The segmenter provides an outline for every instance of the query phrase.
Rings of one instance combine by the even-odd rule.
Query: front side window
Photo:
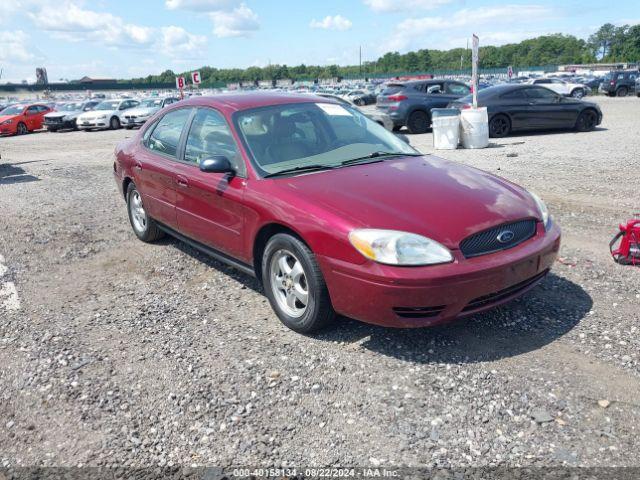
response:
[[[149,136],[146,144],[148,148],[156,152],[176,158],[181,134],[185,124],[191,112],[191,109],[180,109],[168,113],[160,120]]]
[[[220,113],[212,109],[204,108],[197,109],[197,111],[188,134],[185,149],[185,161],[199,165],[201,161],[208,159],[216,155],[220,155],[224,156],[228,159],[238,175],[244,176],[246,172],[245,166],[229,127],[224,118]]]
[[[396,136],[355,109],[332,103],[298,103],[265,107],[238,112],[233,118],[259,173],[264,176],[299,167],[313,166],[342,167],[342,162],[386,154],[393,155],[418,155],[415,150]]]
[[[556,100],[557,96],[554,92],[545,88],[531,88],[526,91],[527,96],[534,101],[539,102],[551,102]]]

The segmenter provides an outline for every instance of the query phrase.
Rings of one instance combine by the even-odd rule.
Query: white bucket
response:
[[[461,137],[463,148],[468,149],[487,148],[489,141],[488,116],[486,107],[474,109],[466,109],[461,111],[460,122]]]
[[[457,111],[450,113],[451,109],[432,109],[432,121],[433,143],[434,149],[441,150],[452,150],[457,149],[460,139],[460,119]]]

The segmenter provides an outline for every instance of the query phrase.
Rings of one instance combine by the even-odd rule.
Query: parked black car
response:
[[[100,102],[99,100],[89,100],[84,102],[70,102],[57,106],[56,110],[44,116],[44,125],[48,131],[53,132],[65,129],[76,129],[77,127],[76,122],[77,118],[81,113],[93,110]]]
[[[590,131],[602,122],[602,112],[597,104],[570,97],[560,95],[542,86],[505,84],[488,88],[478,92],[478,106],[487,107],[489,122],[489,133],[491,137],[504,137],[515,131],[526,130],[575,129],[579,131]],[[461,109],[471,108],[472,97],[470,95],[451,103],[449,107]]]
[[[449,103],[470,93],[470,88],[463,83],[449,80],[419,80],[414,81],[395,83],[390,83],[377,98],[377,108],[388,114],[394,124],[394,130],[398,130],[405,125],[411,133],[425,133],[431,125],[431,109],[446,107]]]
[[[610,96],[615,96],[622,97],[626,96],[630,93],[636,92],[636,81],[640,76],[639,72],[636,69],[631,71],[613,71],[606,74],[603,81],[600,85],[599,90],[604,93]]]

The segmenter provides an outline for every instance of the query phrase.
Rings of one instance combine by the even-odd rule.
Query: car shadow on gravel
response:
[[[334,327],[315,336],[319,340],[357,344],[366,349],[401,360],[419,363],[469,363],[491,361],[518,355],[541,348],[569,332],[591,309],[593,302],[588,293],[580,286],[564,278],[550,273],[540,284],[519,299],[495,309],[444,325],[418,329],[393,329],[369,325],[342,317]]]
[[[608,129],[603,127],[597,127],[592,130],[587,132],[578,132],[577,130],[569,128],[565,129],[534,130],[530,130],[516,131],[511,133],[505,138],[532,137],[538,136],[549,135],[575,134],[586,135],[591,133],[595,133],[608,131]]]

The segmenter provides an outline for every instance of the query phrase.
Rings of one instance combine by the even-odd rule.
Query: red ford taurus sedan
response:
[[[187,100],[156,113],[135,136],[117,145],[114,176],[127,204],[131,226],[139,239],[150,242],[167,233],[261,280],[274,311],[285,325],[299,332],[309,332],[328,324],[337,313],[367,322],[393,327],[414,327],[434,325],[500,305],[530,289],[548,273],[559,251],[560,233],[541,199],[518,186],[485,172],[421,153],[356,110],[325,98],[272,94],[237,94]]]

